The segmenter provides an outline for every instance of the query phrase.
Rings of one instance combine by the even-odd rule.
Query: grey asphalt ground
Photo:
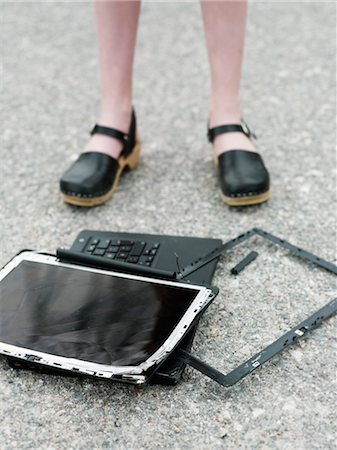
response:
[[[98,112],[98,76],[92,3],[42,2],[2,2],[3,54],[1,176],[1,265],[23,248],[53,251],[59,246],[68,246],[82,228],[216,237],[227,240],[256,225],[336,263],[336,237],[335,82],[335,5],[331,3],[254,3],[250,4],[242,92],[246,120],[259,135],[258,146],[272,175],[271,201],[261,206],[230,210],[221,201],[210,149],[205,137],[209,88],[208,64],[198,3],[147,3],[143,5],[135,66],[135,102],[143,144],[141,166],[122,180],[112,200],[100,208],[82,209],[64,205],[59,197],[58,179],[86,141]],[[306,338],[229,390],[221,387],[192,369],[187,369],[181,383],[175,387],[152,386],[143,388],[15,371],[0,359],[0,449],[191,449],[336,449],[336,319],[332,318]],[[221,292],[202,320],[192,349],[197,356],[226,372],[336,295],[334,277],[256,240],[220,261],[214,280]],[[235,279],[228,272],[250,248],[259,250],[260,256]]]

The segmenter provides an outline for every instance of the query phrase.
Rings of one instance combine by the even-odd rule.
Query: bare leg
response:
[[[101,85],[101,111],[98,124],[127,132],[129,128],[132,106],[132,72],[139,14],[141,2],[136,0],[132,1],[103,1],[95,0],[96,25]],[[122,146],[121,142],[111,137],[99,134],[94,134],[83,151],[96,151],[107,154],[115,158],[119,156]]]
[[[240,97],[239,91],[240,87],[241,70],[244,46],[245,26],[247,5],[246,1],[215,1],[201,0],[201,6],[210,66],[212,91],[209,112],[210,126],[236,123],[240,123],[241,114]],[[220,154],[227,150],[238,149],[255,151],[253,143],[242,133],[228,133],[216,137],[214,141],[214,147],[216,154]]]

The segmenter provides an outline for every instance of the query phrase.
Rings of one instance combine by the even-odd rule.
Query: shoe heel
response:
[[[138,136],[136,142],[134,149],[133,147],[132,153],[124,160],[124,167],[126,167],[131,170],[135,169],[138,166],[140,157],[141,146],[141,142]]]

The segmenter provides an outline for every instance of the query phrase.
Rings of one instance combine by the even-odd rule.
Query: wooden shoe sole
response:
[[[259,204],[264,202],[268,200],[270,196],[270,192],[268,191],[261,194],[249,196],[235,197],[231,197],[224,195],[221,191],[221,196],[225,204],[229,205],[230,206],[246,206]]]

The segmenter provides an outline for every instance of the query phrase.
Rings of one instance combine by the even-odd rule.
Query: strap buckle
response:
[[[253,132],[251,130],[248,126],[248,125],[242,117],[240,121],[241,122],[241,126],[244,133],[247,137],[251,138],[251,137],[257,140],[257,135]]]

